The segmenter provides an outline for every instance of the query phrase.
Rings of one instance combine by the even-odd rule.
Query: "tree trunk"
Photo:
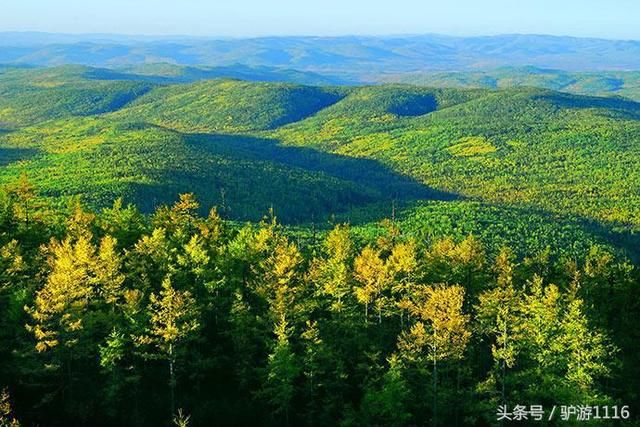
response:
[[[433,426],[436,427],[437,425],[437,344],[436,346],[437,338],[437,333],[434,327],[433,334],[433,376]]]
[[[176,386],[175,379],[174,363],[173,350],[173,346],[171,343],[169,346],[169,357],[170,389],[170,407],[172,417],[175,413],[175,384]]]

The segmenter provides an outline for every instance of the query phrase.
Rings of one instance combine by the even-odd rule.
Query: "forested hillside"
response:
[[[453,72],[417,72],[392,75],[384,75],[380,77],[371,77],[372,81],[416,84],[429,87],[492,88],[534,87],[587,95],[610,96],[620,96],[640,101],[640,72],[634,71],[569,72],[560,70],[544,69],[533,67],[507,67],[492,70]]]
[[[117,70],[67,66],[52,68],[2,67],[0,73],[0,388],[0,426],[17,419],[25,425],[397,425],[494,425],[499,404],[588,405],[628,405],[635,420],[640,406],[640,338],[634,323],[640,314],[638,269],[640,220],[640,104],[628,98],[587,96],[504,83],[473,88],[435,88],[401,84],[341,86],[323,85],[207,78],[217,71],[166,66],[131,67]]]

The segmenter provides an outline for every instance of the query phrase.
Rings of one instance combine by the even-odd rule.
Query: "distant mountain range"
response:
[[[46,65],[77,64],[105,67],[117,67],[156,63],[164,63],[193,66],[224,66],[275,67],[322,74],[347,80],[368,81],[377,80],[377,74],[417,72],[487,70],[507,66],[512,67],[531,66],[569,71],[640,70],[640,41],[628,41],[536,35],[509,35],[474,37],[457,37],[438,35],[425,35],[388,37],[358,36],[332,37],[273,37],[238,39],[104,35],[77,35],[0,32],[0,64]]]

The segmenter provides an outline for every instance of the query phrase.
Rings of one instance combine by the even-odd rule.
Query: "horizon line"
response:
[[[202,35],[178,34],[128,33],[106,32],[56,32],[36,30],[8,30],[0,32],[0,36],[10,34],[51,36],[84,37],[109,37],[132,38],[179,39],[220,40],[244,40],[278,38],[308,38],[328,39],[351,38],[411,38],[433,36],[462,39],[469,38],[502,37],[524,36],[535,37],[565,38],[589,40],[595,40],[629,42],[640,42],[640,39],[630,38],[611,38],[600,36],[584,36],[565,34],[515,32],[509,33],[490,33],[467,35],[434,32],[414,33],[349,33],[330,35],[306,34],[239,35]]]

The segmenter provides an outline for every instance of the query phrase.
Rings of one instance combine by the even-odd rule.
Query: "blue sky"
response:
[[[440,33],[458,35],[483,35],[507,33],[527,33],[588,36],[621,39],[640,39],[640,0],[422,0],[216,0],[4,0],[0,13],[0,31],[39,31],[73,33],[108,33],[165,35],[174,34],[210,36],[316,35]]]

